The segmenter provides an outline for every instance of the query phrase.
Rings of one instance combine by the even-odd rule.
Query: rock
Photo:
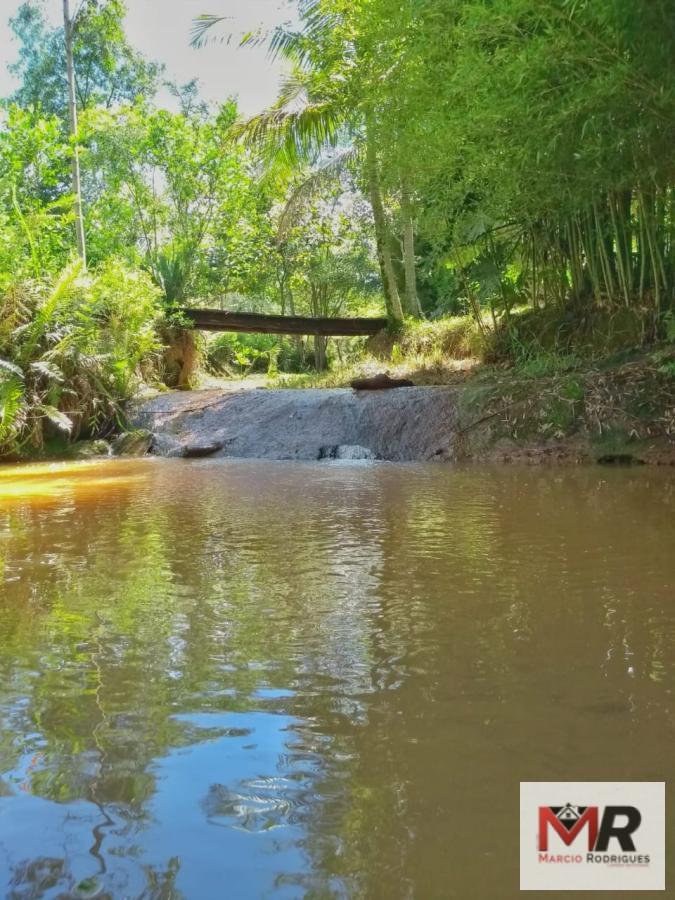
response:
[[[153,439],[153,435],[148,431],[144,429],[140,429],[135,431],[122,433],[112,442],[112,453],[116,456],[126,456],[139,457],[144,456],[149,452]]]
[[[323,449],[325,459],[365,458],[394,461],[430,460],[437,457],[439,448],[447,448],[448,459],[454,455],[460,389],[454,386],[420,386],[403,390],[355,392],[349,389],[208,390],[165,393],[139,403],[128,412],[134,427],[148,429],[153,435],[152,452],[162,457],[184,457],[189,454],[204,455],[232,458],[316,461]],[[342,452],[350,455],[333,456],[333,447],[361,448],[356,457],[353,450]]]
[[[150,452],[155,455],[167,458],[175,458],[182,457],[184,452],[184,445],[178,438],[170,434],[164,433],[153,433],[150,449]]]
[[[402,387],[413,387],[414,385],[412,381],[405,379],[393,379],[386,373],[382,373],[371,377],[353,379],[350,383],[351,387],[357,391],[390,389]]]
[[[83,441],[79,442],[73,445],[69,454],[74,459],[88,459],[111,455],[111,446],[106,440],[98,439],[99,440]]]
[[[221,440],[197,444],[189,444],[184,447],[183,458],[191,459],[208,457],[216,453],[223,448],[224,444]]]
[[[168,458],[175,458],[194,459],[208,457],[220,451],[224,445],[223,441],[205,437],[201,439],[192,441],[182,441],[170,435],[164,434],[152,434],[151,450],[156,455]]]
[[[377,459],[376,455],[368,448],[357,445],[335,445],[322,447],[319,452],[318,459],[323,460],[333,459],[336,460],[373,460]]]

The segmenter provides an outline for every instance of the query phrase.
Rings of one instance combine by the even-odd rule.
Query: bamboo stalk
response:
[[[611,193],[608,196],[608,206],[614,232],[615,255],[617,266],[617,272],[619,280],[624,297],[626,307],[630,307],[630,295],[627,275],[624,266],[624,260],[621,237],[618,220],[614,206],[614,199]]]
[[[601,225],[596,201],[594,201],[592,207],[595,220],[596,232],[596,245],[599,250],[599,256],[605,279],[608,296],[611,302],[615,293],[615,283],[609,258],[604,240],[604,234]]]
[[[654,290],[654,303],[655,317],[658,318],[661,310],[661,285],[659,268],[657,260],[657,251],[652,230],[653,222],[650,222],[650,214],[648,213],[643,191],[640,189],[640,198],[644,220],[645,229],[650,255],[653,276],[654,280],[653,284]]]

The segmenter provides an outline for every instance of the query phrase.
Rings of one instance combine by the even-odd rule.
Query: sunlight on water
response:
[[[41,497],[48,501],[70,494],[97,496],[101,492],[137,485],[147,477],[148,463],[129,460],[97,460],[90,461],[59,463],[46,463],[29,465],[0,467],[0,502],[27,499],[38,502]]]
[[[522,780],[671,780],[675,775],[675,557],[673,550],[675,479],[666,471],[528,470],[380,464],[368,466],[200,461],[107,461],[0,469],[0,895],[15,898],[261,898],[509,898],[518,896],[518,782]]]

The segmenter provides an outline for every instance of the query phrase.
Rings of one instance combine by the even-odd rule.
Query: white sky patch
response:
[[[165,64],[167,78],[182,83],[199,78],[202,96],[208,101],[221,102],[233,95],[238,97],[240,108],[245,115],[256,114],[274,101],[284,70],[283,62],[269,60],[265,47],[237,47],[238,36],[259,28],[270,29],[277,25],[296,21],[297,12],[294,0],[127,0],[128,13],[125,25],[130,43],[149,58]],[[7,65],[17,59],[18,46],[11,33],[8,23],[21,4],[21,0],[0,0],[0,97],[6,96],[16,88],[16,82],[7,72]],[[195,17],[203,13],[228,16],[228,20],[213,31],[215,41],[200,49],[190,47],[191,26]],[[62,22],[62,0],[41,0],[50,20],[55,24]],[[160,104],[172,107],[176,104],[167,92],[162,91],[157,99]],[[234,36],[230,44],[219,39],[229,34]],[[73,9],[77,9],[77,0],[72,0]]]

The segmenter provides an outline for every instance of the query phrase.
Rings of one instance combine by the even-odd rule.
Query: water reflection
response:
[[[672,553],[673,479],[662,472],[471,470],[408,466],[338,466],[168,462],[118,462],[60,471],[58,491],[35,471],[0,476],[0,868],[9,897],[214,897],[229,884],[237,897],[515,897],[517,892],[517,801],[519,780],[667,780],[672,773],[675,560]]]

